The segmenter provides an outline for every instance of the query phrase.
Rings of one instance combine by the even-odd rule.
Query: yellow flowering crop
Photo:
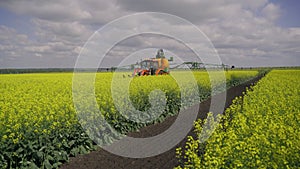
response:
[[[227,109],[225,114],[222,118],[218,128],[205,143],[200,143],[193,141],[187,141],[188,149],[181,151],[177,151],[178,157],[181,164],[177,168],[300,168],[300,138],[300,70],[272,70],[252,88],[248,89],[244,97],[239,97],[234,100],[232,105]],[[195,124],[195,133],[199,136],[204,122],[198,120]],[[192,147],[201,147],[196,150]]]
[[[74,107],[72,97],[72,73],[37,73],[35,74],[14,74],[0,75],[0,153],[0,165],[4,168],[10,168],[25,167],[29,168],[44,167],[46,168],[57,167],[70,156],[74,156],[80,153],[86,153],[94,148],[94,143],[87,135],[79,123]],[[135,107],[140,110],[146,110],[149,106],[148,94],[155,89],[159,89],[166,93],[167,97],[167,108],[165,114],[152,123],[163,121],[165,117],[176,114],[180,106],[180,90],[174,79],[170,76],[154,76],[134,78],[130,85],[130,96]],[[133,123],[120,115],[114,105],[110,89],[113,73],[97,73],[95,84],[96,99],[101,112],[117,131],[124,133],[135,130],[144,126],[137,123]],[[211,92],[209,78],[207,72],[195,71],[194,73],[200,93],[200,100],[207,98]],[[257,75],[257,71],[227,71],[226,76],[229,85],[234,85]],[[181,74],[184,80],[184,72],[176,72]],[[186,82],[187,87],[189,82]],[[233,84],[232,79],[235,80]],[[212,83],[218,83],[218,81]]]

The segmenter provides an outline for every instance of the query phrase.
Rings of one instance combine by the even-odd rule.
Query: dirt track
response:
[[[175,157],[175,150],[178,146],[182,146],[187,141],[183,139],[180,143],[168,151],[162,154],[152,157],[140,159],[128,158],[118,156],[101,149],[90,153],[85,155],[80,155],[74,158],[71,158],[69,163],[64,164],[61,168],[64,169],[83,169],[90,168],[94,169],[96,168],[105,169],[116,168],[114,169],[125,168],[136,169],[144,168],[148,169],[157,168],[161,169],[162,168],[166,169],[168,168],[172,168],[177,165],[177,160]],[[166,130],[175,120],[177,116],[173,116],[166,119],[165,122],[145,127],[138,132],[128,134],[133,137],[148,137],[156,135]],[[225,108],[229,106],[234,98],[242,95],[246,88],[252,85],[262,77],[257,77],[245,83],[227,90]],[[210,98],[200,104],[200,108],[198,114],[198,118],[206,118],[207,112],[209,111],[211,99]],[[191,131],[187,135],[192,135],[193,133]]]

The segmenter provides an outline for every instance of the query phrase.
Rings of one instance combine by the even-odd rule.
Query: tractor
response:
[[[165,75],[170,73],[169,68],[170,70],[169,61],[173,61],[173,57],[172,56],[169,60],[165,58],[164,52],[163,49],[159,49],[155,58],[151,58],[143,60],[139,63],[137,63],[137,68],[135,68],[133,73],[132,76],[139,76],[158,75]]]

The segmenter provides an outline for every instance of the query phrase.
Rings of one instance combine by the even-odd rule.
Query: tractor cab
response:
[[[138,68],[134,70],[134,75],[142,76],[149,75],[154,75],[155,73],[155,71],[158,67],[158,62],[151,59],[147,59],[142,61],[138,64]]]
[[[156,69],[158,69],[159,63],[158,65],[158,61],[149,59],[150,60],[145,60],[140,63],[141,70],[142,69],[146,69],[150,70],[151,68]]]

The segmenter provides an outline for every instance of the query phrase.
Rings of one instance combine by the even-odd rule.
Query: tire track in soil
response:
[[[168,151],[156,156],[140,159],[123,157],[112,154],[102,149],[97,150],[84,155],[79,155],[75,157],[71,157],[69,162],[64,164],[59,168],[64,169],[100,169],[108,169],[112,168],[117,169],[126,169],[124,168],[137,169],[143,168],[145,169],[162,168],[167,169],[172,168],[178,164],[177,160],[175,156],[175,151],[178,146],[183,147],[186,141],[186,137],[185,139]],[[177,116],[173,116],[167,118],[164,122],[148,126],[142,129],[138,132],[129,133],[128,135],[132,137],[149,137],[154,136],[161,133],[169,128],[173,123],[176,120]],[[245,91],[247,87],[249,87],[253,85],[263,77],[255,77],[255,78],[237,86],[232,87],[227,90],[226,96],[225,109],[231,105],[232,101],[235,97],[242,96]],[[204,119],[209,111],[211,99],[210,98],[200,103],[198,118]],[[192,130],[186,135],[194,135]],[[215,96],[218,100],[218,96],[223,94],[218,94]]]

